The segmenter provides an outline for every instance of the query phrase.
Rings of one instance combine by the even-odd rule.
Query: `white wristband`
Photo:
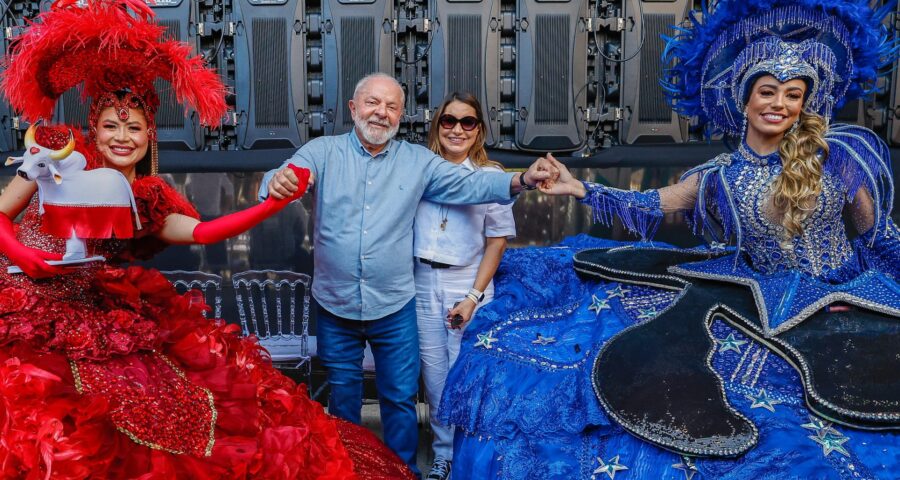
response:
[[[476,305],[483,301],[484,297],[485,296],[483,292],[478,290],[474,288],[470,288],[466,296],[470,298],[474,301]]]

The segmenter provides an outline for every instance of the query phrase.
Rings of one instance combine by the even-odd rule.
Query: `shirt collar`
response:
[[[362,154],[369,157],[376,158],[383,155],[387,155],[393,148],[396,142],[393,138],[389,140],[386,146],[382,151],[375,155],[372,155],[365,147],[362,143],[354,126],[348,134],[351,143],[356,150]]]

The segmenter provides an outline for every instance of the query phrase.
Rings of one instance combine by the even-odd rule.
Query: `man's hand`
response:
[[[519,179],[521,179],[527,186],[534,187],[545,181],[554,181],[558,174],[554,165],[548,159],[541,157],[536,160],[521,177],[519,176],[513,177],[513,182],[514,192],[519,192],[522,188]]]
[[[554,195],[571,195],[577,198],[584,198],[586,191],[582,182],[574,178],[564,164],[555,159],[551,153],[541,159],[547,161],[552,167],[556,173],[556,178],[552,179],[546,180],[538,184],[538,189],[545,194]]]
[[[299,178],[290,165],[276,173],[269,182],[268,189],[269,196],[276,200],[280,200],[292,197],[299,190]],[[314,183],[314,179],[311,175],[308,182],[310,187]]]

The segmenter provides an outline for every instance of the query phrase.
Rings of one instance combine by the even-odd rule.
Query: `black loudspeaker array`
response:
[[[166,82],[157,82],[162,104],[157,115],[161,148],[172,150],[254,150],[298,147],[316,136],[345,133],[354,127],[347,104],[360,77],[375,70],[394,75],[405,89],[406,109],[399,137],[423,143],[438,105],[451,91],[468,91],[479,97],[487,124],[486,141],[490,147],[525,152],[566,151],[587,155],[612,145],[641,143],[674,144],[699,139],[688,121],[671,112],[658,83],[663,42],[659,37],[684,22],[691,9],[697,9],[696,0],[158,0],[152,6],[169,36],[190,43],[219,73],[229,89],[228,102],[233,109],[216,131],[199,126],[195,112],[183,112]],[[837,120],[865,125],[882,133],[895,145],[900,142],[900,76],[896,71],[880,85],[880,92],[847,105],[835,115]],[[29,18],[50,7],[47,0],[14,0],[1,6],[4,50],[23,31]],[[27,125],[0,99],[0,151],[21,149],[21,137]],[[60,99],[54,120],[84,125],[88,110],[78,91],[70,91]],[[897,28],[892,17],[888,27]]]

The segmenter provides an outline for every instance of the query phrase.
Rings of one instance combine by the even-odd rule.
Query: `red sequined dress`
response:
[[[9,261],[0,254],[0,478],[206,479],[210,478],[319,479],[394,479],[413,478],[401,461],[365,429],[330,416],[296,384],[273,368],[265,351],[254,340],[241,337],[239,327],[201,316],[205,305],[191,294],[179,295],[158,271],[135,266],[119,267],[110,262],[51,279],[35,281],[26,276],[5,274]],[[198,217],[192,206],[157,177],[144,177],[132,184],[143,228],[140,239],[97,242],[92,246],[112,259],[127,260],[144,256],[163,245],[149,234],[159,230],[166,216],[174,212]],[[33,201],[16,232],[22,244],[50,251],[64,252],[64,241],[40,232],[41,218]]]

